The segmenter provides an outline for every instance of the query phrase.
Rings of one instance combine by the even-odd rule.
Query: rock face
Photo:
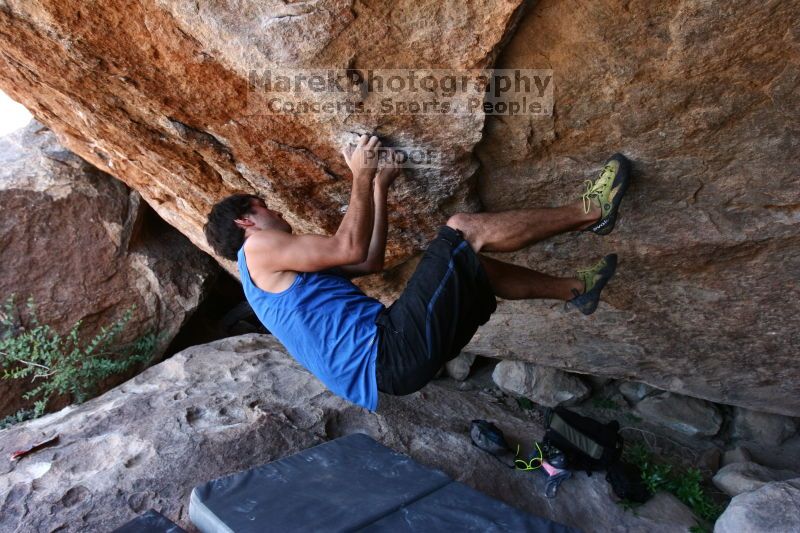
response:
[[[746,493],[735,497],[717,521],[714,528],[714,533],[765,533],[797,531],[800,527],[800,478],[791,481],[771,483],[755,491]]]
[[[798,472],[772,469],[753,462],[735,462],[724,467],[714,475],[713,482],[716,487],[733,497],[746,492],[754,491],[771,482],[788,480],[798,477]]]
[[[528,443],[544,434],[541,425],[490,402],[478,391],[461,392],[443,382],[434,382],[418,393],[401,397],[381,396],[378,411],[372,414],[330,394],[314,377],[295,363],[272,337],[252,334],[190,348],[151,368],[130,381],[88,402],[0,432],[0,531],[109,531],[152,507],[186,528],[190,488],[207,480],[281,458],[324,441],[360,431],[426,465],[443,470],[451,477],[519,508],[586,530],[625,532],[671,532],[678,527],[663,517],[641,518],[614,503],[609,486],[602,476],[579,474],[562,484],[557,499],[544,498],[544,477],[534,473],[508,469],[470,443],[469,430],[471,418],[490,419],[502,429],[511,443]],[[8,460],[10,453],[54,434],[60,435],[59,443],[13,463]]]
[[[720,430],[722,422],[722,417],[713,404],[705,401],[676,395],[669,393],[663,393],[646,398],[637,404],[635,409],[636,413],[652,423],[666,427],[690,437],[708,437],[716,435]]]
[[[502,361],[496,365],[492,375],[493,380],[498,387],[505,392],[513,395],[525,397],[541,405],[552,407],[559,405],[573,405],[585,399],[590,395],[591,391],[577,376],[555,369],[518,361]]]
[[[633,160],[634,178],[614,233],[602,238],[589,234],[560,237],[503,258],[555,275],[570,273],[613,251],[621,257],[617,274],[604,293],[604,303],[592,317],[561,313],[551,302],[503,302],[476,345],[487,355],[528,359],[550,366],[645,382],[664,390],[780,414],[800,416],[800,375],[796,357],[800,336],[800,300],[792,295],[800,267],[800,179],[800,98],[800,3],[729,1],[722,10],[715,3],[671,0],[631,3],[618,0],[593,0],[569,5],[553,0],[541,0],[523,20],[498,60],[498,67],[553,68],[556,104],[553,117],[488,117],[484,137],[477,150],[482,164],[478,187],[483,205],[490,210],[556,205],[578,199],[584,179],[594,178],[605,158],[619,150]]]
[[[197,249],[184,237],[153,215],[137,194],[112,177],[96,169],[58,144],[53,133],[34,121],[29,126],[0,140],[0,199],[3,215],[0,219],[0,292],[4,299],[13,294],[18,305],[33,296],[40,322],[63,334],[82,319],[82,335],[87,339],[97,334],[101,328],[120,318],[126,309],[137,306],[119,339],[125,343],[154,330],[162,335],[157,351],[162,352],[200,302],[206,289],[220,270],[212,259]],[[0,380],[0,418],[28,404],[20,398],[26,384]]]
[[[0,12],[0,86],[56,131],[67,147],[128,183],[165,219],[202,248],[207,247],[200,229],[211,203],[234,190],[263,193],[300,230],[333,231],[347,200],[349,185],[338,148],[355,134],[372,128],[393,144],[428,148],[442,155],[439,166],[403,177],[391,198],[390,260],[405,259],[431,235],[433,227],[457,209],[548,206],[576,199],[583,179],[593,176],[607,155],[619,149],[634,160],[635,178],[616,230],[608,237],[562,237],[505,258],[554,274],[570,272],[613,250],[620,254],[620,268],[598,313],[589,318],[559,312],[551,302],[504,302],[471,349],[477,353],[649,383],[657,388],[769,412],[800,416],[800,382],[796,362],[800,300],[788,296],[800,270],[798,108],[800,7],[796,2],[728,2],[723,10],[713,3],[672,0],[631,3],[618,0],[589,0],[576,6],[545,0],[533,4],[506,45],[520,10],[520,0],[418,1],[354,3],[341,0],[285,5],[249,0],[208,4],[170,0],[108,1],[99,10],[68,0],[8,1]],[[262,97],[247,90],[248,74],[274,66],[366,69],[391,67],[464,68],[490,66],[502,48],[498,66],[553,69],[556,106],[552,117],[509,117],[405,115],[315,114],[264,116]],[[395,293],[404,276],[388,275],[375,285],[382,295]],[[472,152],[480,140],[477,194],[470,194],[478,162]]]

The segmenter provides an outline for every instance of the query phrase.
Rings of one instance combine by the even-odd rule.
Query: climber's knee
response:
[[[480,251],[483,245],[483,240],[479,224],[476,223],[475,216],[468,213],[456,213],[449,218],[446,224],[447,226],[460,231],[463,235],[465,239],[476,253]]]

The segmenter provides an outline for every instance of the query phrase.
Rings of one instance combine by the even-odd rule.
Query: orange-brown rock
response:
[[[446,120],[437,115],[384,115],[345,114],[265,115],[257,92],[247,90],[250,74],[277,67],[320,67],[341,69],[432,68],[448,69],[481,68],[489,65],[519,12],[521,0],[418,1],[355,3],[345,0],[323,0],[312,5],[252,0],[227,4],[146,0],[140,3],[115,0],[94,6],[78,1],[46,0],[33,3],[13,0],[0,9],[0,87],[31,110],[37,118],[56,131],[65,146],[137,190],[159,215],[205,250],[209,251],[201,230],[213,202],[232,192],[262,193],[299,230],[334,231],[349,197],[349,176],[339,150],[357,132],[376,131],[391,143],[427,147],[441,155],[440,165],[401,182],[393,197],[391,259],[408,255],[449,211],[477,206],[468,194],[477,163],[471,151],[482,135],[483,115],[479,113]]]
[[[58,144],[52,132],[33,120],[26,128],[0,139],[0,203],[3,215],[0,219],[0,293],[4,301],[13,294],[22,314],[26,316],[24,301],[30,297],[35,301],[37,319],[63,335],[81,319],[81,338],[87,341],[134,306],[133,315],[118,338],[120,344],[132,341],[152,331],[160,335],[154,359],[161,354],[202,300],[208,286],[220,271],[213,260],[195,247],[182,235],[159,219],[141,200],[139,195],[111,176],[96,169]],[[30,382],[0,380],[0,418],[31,404],[20,397]]]

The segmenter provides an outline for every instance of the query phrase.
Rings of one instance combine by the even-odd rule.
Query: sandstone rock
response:
[[[670,493],[664,492],[658,492],[649,500],[644,504],[636,509],[636,514],[641,517],[648,518],[657,521],[664,521],[686,530],[698,525],[700,522],[694,514],[692,510]]]
[[[647,397],[636,405],[635,412],[648,421],[691,437],[710,437],[718,433],[722,423],[722,417],[714,405],[709,402],[665,392],[657,395]]]
[[[635,404],[647,396],[657,391],[658,390],[644,383],[630,382],[623,382],[619,387],[619,391],[626,400],[632,404]]]
[[[766,467],[753,462],[736,462],[723,467],[713,478],[713,482],[716,487],[733,497],[746,492],[754,491],[771,482],[797,478],[800,473],[787,470],[779,470]]]
[[[714,528],[714,533],[766,533],[800,531],[800,479],[790,481],[770,483],[757,490],[745,493],[735,497],[717,521]]]
[[[576,375],[567,373],[556,369],[519,361],[502,361],[496,365],[492,377],[494,381],[504,392],[514,395],[525,397],[539,404],[550,407],[561,405],[572,405],[584,400],[590,395],[591,391]]]
[[[390,259],[396,261],[424,243],[454,209],[476,209],[476,198],[467,196],[478,164],[471,151],[481,136],[484,113],[464,113],[442,120],[441,114],[367,114],[344,109],[328,113],[269,114],[269,101],[275,94],[253,89],[252,81],[276,69],[333,69],[360,73],[366,80],[369,69],[478,69],[490,66],[518,18],[523,0],[413,1],[354,4],[345,0],[321,0],[312,4],[282,5],[254,0],[194,4],[177,0],[109,1],[100,10],[56,0],[37,3],[11,2],[0,14],[0,25],[11,30],[0,35],[0,87],[57,132],[67,147],[137,190],[158,213],[203,249],[210,252],[201,229],[212,203],[232,192],[265,193],[270,206],[281,210],[298,231],[335,232],[349,197],[349,174],[339,152],[343,145],[365,131],[376,131],[393,145],[427,150],[437,157],[431,167],[408,173],[392,194]],[[394,102],[419,100],[419,86],[392,94]],[[235,274],[234,264],[224,263]]]
[[[725,451],[723,455],[722,462],[722,466],[726,466],[733,463],[748,462],[752,461],[752,457],[748,449],[742,446],[738,446],[730,450]]]
[[[0,531],[41,531],[94,532],[111,530],[152,507],[186,528],[190,489],[201,482],[281,458],[324,441],[355,432],[363,432],[390,447],[490,495],[522,509],[584,530],[670,532],[676,528],[661,517],[641,518],[615,504],[604,476],[577,474],[561,486],[557,500],[544,498],[544,478],[499,467],[497,461],[471,444],[469,430],[471,418],[490,419],[502,429],[510,441],[528,443],[544,434],[541,425],[499,404],[488,403],[480,391],[461,392],[436,381],[417,393],[401,397],[380,396],[380,406],[374,414],[330,394],[311,374],[294,362],[271,336],[249,334],[187,349],[98,398],[0,432]],[[11,463],[9,453],[54,434],[61,436],[58,444]]]
[[[779,445],[797,432],[797,423],[789,417],[754,411],[742,408],[736,408],[733,423],[733,436],[742,440],[751,441],[764,445]]]
[[[524,360],[532,354],[547,354],[549,366],[646,382],[661,389],[724,403],[793,416],[800,416],[800,376],[797,363],[800,300],[790,295],[800,269],[800,219],[797,215],[800,121],[798,53],[800,6],[797,2],[728,3],[723,10],[713,2],[591,0],[574,5],[551,0],[541,0],[525,17],[497,60],[497,67],[552,68],[556,79],[554,116],[487,117],[484,138],[476,149],[482,164],[478,182],[481,201],[488,210],[548,206],[578,200],[583,179],[594,178],[605,158],[619,150],[633,160],[634,178],[613,233],[601,239],[586,235],[559,237],[502,258],[555,275],[571,273],[614,249],[620,256],[619,268],[593,317],[562,313],[550,302],[502,302],[474,349],[500,357]]]
[[[134,314],[119,339],[123,344],[154,330],[162,335],[155,356],[160,355],[199,304],[206,290],[220,270],[213,260],[197,249],[184,237],[153,214],[136,193],[112,177],[96,169],[61,146],[50,131],[34,121],[29,126],[0,140],[0,201],[3,213],[0,223],[0,293],[5,298],[14,293],[18,305],[33,296],[40,323],[49,325],[62,334],[82,319],[82,335],[87,339],[97,334],[101,328],[120,318],[125,310],[135,305]],[[0,384],[0,418],[30,403],[20,398],[29,383],[2,380]]]
[[[463,352],[453,359],[447,362],[445,366],[447,373],[450,377],[459,381],[465,380],[469,375],[471,367],[475,360],[476,355],[468,352]]]

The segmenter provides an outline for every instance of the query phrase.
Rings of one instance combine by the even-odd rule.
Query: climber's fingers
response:
[[[354,152],[355,147],[352,145],[346,145],[342,150],[341,152],[348,166],[350,165],[353,152]]]

